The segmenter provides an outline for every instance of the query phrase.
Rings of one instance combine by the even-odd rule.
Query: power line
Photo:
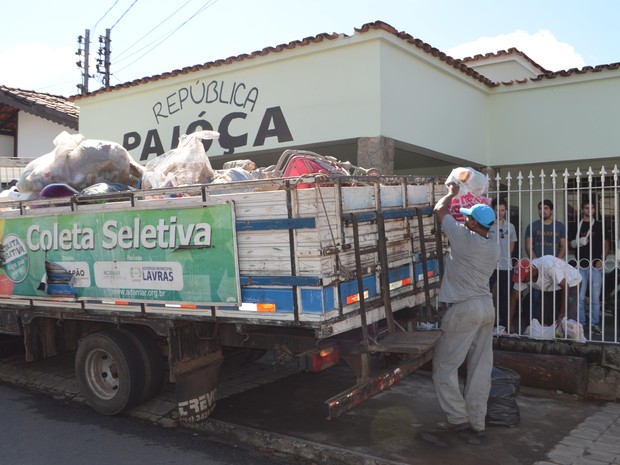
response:
[[[145,34],[124,50],[120,52],[117,56],[116,64],[117,63],[124,60],[120,58],[130,50],[137,44],[171,18],[175,15],[189,3],[194,0],[187,0],[184,4],[167,17],[153,28]],[[131,54],[126,57],[125,59],[137,53],[150,45],[151,44],[147,44],[146,46]]]
[[[119,72],[127,68],[135,63],[152,51],[171,37],[175,33],[191,20],[203,11],[217,2],[219,0],[209,0],[201,7],[191,16],[174,29],[162,37],[160,41],[135,60],[119,70],[116,71]],[[148,46],[147,44],[144,48]],[[156,41],[150,42],[152,43]]]
[[[91,29],[94,31],[99,23],[100,22],[105,18],[112,9],[116,6],[119,1],[120,0],[115,0],[114,4],[108,9],[105,13],[95,24]]]
[[[134,0],[133,2],[125,11],[120,17],[114,24],[110,29],[111,30],[116,26],[130,9],[136,4],[138,0]]]

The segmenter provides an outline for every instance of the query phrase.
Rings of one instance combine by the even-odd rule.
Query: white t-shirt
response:
[[[510,246],[510,242],[517,242],[517,237],[515,228],[513,224],[505,220],[503,224],[499,225],[497,221],[493,224],[489,230],[489,238],[499,244],[500,250],[500,259],[498,265],[498,270],[511,270],[512,266]]]
[[[581,281],[581,277],[579,271],[561,259],[550,255],[546,255],[532,260],[531,264],[537,268],[539,273],[537,282],[531,282],[533,288],[546,292],[551,291],[556,291],[560,289],[559,283],[565,279],[569,287],[577,286]],[[530,281],[520,283],[515,283],[513,287],[517,290],[522,291],[528,288]]]

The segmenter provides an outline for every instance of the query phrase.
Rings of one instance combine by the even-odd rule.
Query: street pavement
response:
[[[420,370],[359,406],[337,418],[328,421],[325,400],[353,385],[354,378],[347,366],[339,365],[319,373],[299,373],[294,362],[278,363],[269,353],[259,361],[249,365],[227,364],[221,373],[217,406],[211,417],[198,425],[180,425],[229,442],[236,442],[265,451],[283,452],[316,464],[343,465],[448,464],[471,465],[499,464],[558,465],[620,465],[620,404],[583,399],[563,393],[522,387],[517,399],[521,420],[515,427],[489,426],[482,444],[473,444],[458,434],[431,433],[437,423],[445,420],[437,402],[430,375]],[[20,355],[0,356],[0,381],[43,393],[77,404],[84,404],[75,379],[72,353],[27,364]],[[158,397],[123,414],[171,428],[179,427],[172,385],[166,384]]]

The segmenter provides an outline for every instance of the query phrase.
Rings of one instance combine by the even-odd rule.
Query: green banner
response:
[[[78,299],[107,299],[129,301],[147,301],[211,304],[240,304],[240,290],[235,241],[234,216],[232,204],[226,203],[197,208],[134,209],[87,213],[68,213],[60,215],[24,216],[0,220],[0,235],[2,239],[4,263],[0,275],[0,294],[41,297],[72,296]]]

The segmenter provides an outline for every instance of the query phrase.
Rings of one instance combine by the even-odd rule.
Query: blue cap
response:
[[[473,217],[479,224],[488,229],[496,220],[496,216],[494,210],[489,206],[485,204],[477,204],[469,208],[460,208],[460,213],[469,216]]]

